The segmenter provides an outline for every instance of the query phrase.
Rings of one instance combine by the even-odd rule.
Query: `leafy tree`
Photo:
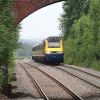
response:
[[[88,67],[92,67],[100,70],[99,64],[100,66],[100,5],[99,7],[100,3],[100,0],[91,0],[90,3],[89,13],[86,15],[87,14],[82,14],[80,18],[78,20],[74,21],[74,23],[71,28],[70,30],[70,34],[68,38],[65,42],[65,62],[67,63],[79,65]]]
[[[6,67],[4,74],[5,74],[4,77],[3,83],[1,84],[5,85],[8,84],[8,67],[11,67],[13,63],[12,58],[13,60],[13,54],[14,50],[18,47],[18,42],[17,42],[19,37],[18,34],[19,26],[14,26],[13,24],[14,20],[14,16],[12,14],[11,10],[12,0],[4,0],[0,1],[0,66],[3,65]]]
[[[60,23],[60,28],[62,32],[63,36],[64,34],[64,39],[68,39],[67,38],[70,33],[70,30],[75,20],[80,18],[81,14],[83,13],[87,14],[89,6],[89,0],[66,0],[63,5],[63,7],[64,13],[62,15],[60,19],[61,25]]]

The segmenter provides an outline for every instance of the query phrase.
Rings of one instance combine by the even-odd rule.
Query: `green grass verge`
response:
[[[9,82],[11,82],[14,70],[14,66],[10,66],[8,69],[8,74],[9,80],[8,78]]]
[[[100,71],[100,61],[94,61],[90,63],[92,64],[88,64],[91,66],[89,66],[88,67],[86,62],[80,62],[76,63],[72,61],[74,60],[71,58],[67,58],[69,59],[65,59],[64,63],[67,64],[76,65],[81,67],[90,68],[97,71]]]
[[[13,65],[12,67],[11,65],[8,69],[8,85],[11,81],[14,69]],[[3,76],[3,71],[4,70],[0,69],[0,86],[6,83],[4,82],[7,80],[4,80],[5,78],[4,74]]]
[[[3,82],[3,73],[1,69],[0,70],[0,86]]]

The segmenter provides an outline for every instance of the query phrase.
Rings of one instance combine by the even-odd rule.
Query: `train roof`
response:
[[[49,37],[46,39],[50,42],[57,42],[61,40],[61,37],[59,36],[51,36],[53,37]]]
[[[47,40],[50,42],[57,42],[61,40],[61,37],[59,36],[51,36],[43,40],[41,40],[41,41],[36,43],[36,44],[32,46],[33,48],[40,45],[41,43],[42,45],[44,41]]]

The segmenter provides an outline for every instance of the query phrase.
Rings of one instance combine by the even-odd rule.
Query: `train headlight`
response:
[[[48,54],[52,53],[48,51],[49,52],[45,52]]]

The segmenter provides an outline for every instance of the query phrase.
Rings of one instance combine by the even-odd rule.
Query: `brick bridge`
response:
[[[23,19],[37,10],[39,10],[41,8],[49,5],[55,3],[62,1],[65,1],[63,0],[15,0],[15,1],[13,5],[13,11],[16,17],[15,19],[15,23],[16,25],[20,23]]]

